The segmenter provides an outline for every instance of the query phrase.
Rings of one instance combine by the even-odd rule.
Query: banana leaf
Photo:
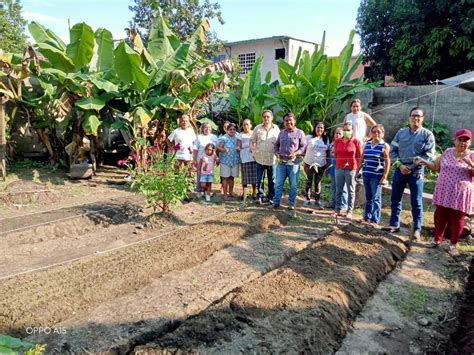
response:
[[[96,71],[101,72],[106,71],[112,68],[114,63],[114,55],[113,51],[114,47],[112,33],[104,28],[98,28],[94,34],[95,41],[97,44],[97,50],[96,54],[97,56]]]
[[[72,59],[72,61],[74,64],[74,69],[77,71],[89,64],[93,56],[94,52],[94,33],[91,27],[84,23],[78,23],[73,26],[70,30],[70,42],[67,46],[66,51],[67,56]]]

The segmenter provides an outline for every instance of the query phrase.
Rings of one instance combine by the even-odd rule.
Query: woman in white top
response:
[[[369,115],[361,110],[361,101],[358,99],[354,99],[351,103],[351,113],[347,114],[345,118],[343,123],[348,122],[352,124],[353,130],[353,137],[360,141],[361,147],[368,138],[367,134],[368,126],[374,126],[376,123],[374,119]]]
[[[252,197],[255,202],[257,198],[256,190],[257,178],[257,164],[250,150],[250,139],[253,133],[251,121],[248,119],[243,119],[242,126],[243,130],[238,141],[238,145],[237,149],[240,151],[242,176],[243,196],[243,203],[246,204],[247,200],[247,185],[252,185]]]
[[[190,125],[190,118],[187,114],[183,114],[179,119],[179,127],[177,128],[168,136],[167,141],[169,147],[176,147],[175,159],[177,160],[179,169],[190,166],[193,160],[193,148],[195,143],[196,137],[194,130]]]
[[[325,133],[325,127],[323,122],[319,122],[315,127],[311,135],[307,135],[307,144],[304,159],[304,169],[307,179],[305,189],[306,200],[304,202],[305,207],[309,205],[311,197],[311,192],[314,196],[316,208],[324,208],[320,200],[321,192],[321,181],[325,170],[328,166],[330,161],[330,139]],[[314,191],[311,190],[314,181]]]
[[[193,156],[193,160],[196,165],[198,163],[205,152],[205,147],[210,143],[214,144],[214,148],[217,148],[218,139],[216,135],[212,134],[212,129],[210,123],[206,122],[201,125],[201,134],[198,135],[194,145]],[[201,192],[200,177],[200,172],[201,171],[197,170],[197,177],[196,192]]]

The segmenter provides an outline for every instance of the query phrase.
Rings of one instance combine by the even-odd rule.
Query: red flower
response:
[[[126,166],[128,162],[126,159],[121,160],[117,161],[117,165],[120,166]]]

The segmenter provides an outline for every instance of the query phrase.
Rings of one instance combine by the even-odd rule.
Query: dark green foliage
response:
[[[199,0],[133,0],[133,5],[129,6],[129,10],[133,12],[134,14],[131,24],[136,27],[144,42],[147,43],[151,27],[158,8],[160,8],[163,16],[168,19],[170,29],[183,41],[190,37],[199,27],[203,19],[209,19],[217,18],[220,23],[224,24],[219,4],[216,2],[211,4],[210,0],[205,0],[201,5]],[[209,56],[213,54],[219,47],[221,43],[214,32],[208,32],[208,44],[204,51]]]
[[[358,11],[357,22],[357,29],[361,37],[361,48],[366,60],[372,63],[372,76],[377,79],[387,75],[393,74],[397,81],[407,81],[413,84],[423,83],[456,75],[474,69],[474,0],[451,1],[447,0],[362,0]]]
[[[13,53],[18,52],[22,53],[25,49],[27,37],[25,33],[26,20],[22,17],[21,13],[22,7],[19,0],[0,0],[0,48],[5,52]]]

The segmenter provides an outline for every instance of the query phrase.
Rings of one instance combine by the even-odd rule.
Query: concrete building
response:
[[[268,71],[270,71],[272,80],[279,79],[277,63],[279,59],[283,59],[287,62],[293,65],[296,59],[299,48],[307,50],[311,55],[315,49],[316,43],[298,39],[287,36],[275,36],[271,37],[225,43],[223,51],[214,56],[214,62],[232,58],[237,58],[242,68],[241,74],[244,75],[250,71],[257,57],[263,56],[261,75],[263,81]],[[362,63],[350,78],[353,79],[364,75],[364,66]],[[351,65],[355,62],[357,56],[351,57]]]
[[[259,56],[263,56],[261,75],[263,80],[268,71],[270,71],[272,81],[279,78],[277,65],[278,59],[283,59],[290,64],[294,64],[299,48],[303,50],[307,50],[311,53],[315,50],[316,43],[298,39],[287,36],[274,36],[272,37],[246,40],[226,43],[223,51],[214,57],[215,62],[225,59],[234,58],[238,58],[240,64],[242,68],[243,75],[250,71],[255,61]]]

